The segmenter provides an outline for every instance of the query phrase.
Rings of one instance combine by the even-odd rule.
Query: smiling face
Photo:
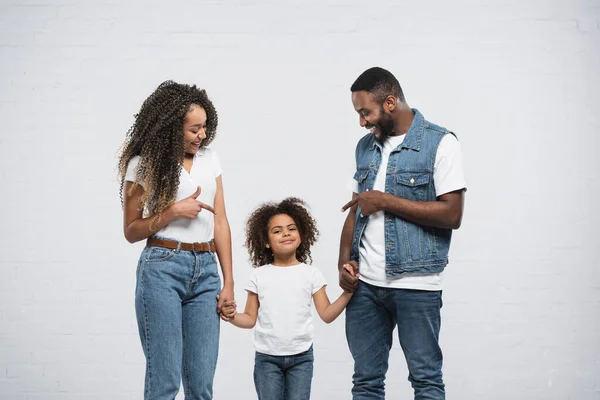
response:
[[[205,109],[195,104],[190,107],[190,109],[185,116],[184,127],[184,149],[185,155],[194,155],[200,147],[201,143],[206,137],[207,115]]]
[[[359,115],[359,125],[366,128],[375,135],[376,139],[381,143],[385,142],[386,139],[394,133],[394,120],[384,107],[387,103],[381,104],[377,102],[374,95],[366,91],[358,91],[352,93],[352,101],[354,108]]]
[[[268,242],[275,258],[284,258],[292,254],[295,254],[297,249],[302,242],[298,228],[294,220],[288,214],[279,214],[270,218],[268,225]]]

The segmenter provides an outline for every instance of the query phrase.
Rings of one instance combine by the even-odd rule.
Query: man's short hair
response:
[[[401,87],[398,81],[392,73],[380,67],[372,67],[361,74],[351,86],[351,92],[364,91],[373,94],[376,100],[382,104],[387,96],[392,95],[396,97],[403,102],[405,101],[404,95]]]

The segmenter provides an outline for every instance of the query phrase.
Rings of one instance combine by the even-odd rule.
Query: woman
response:
[[[219,315],[223,301],[234,302],[230,229],[226,215],[219,159],[214,151],[206,147],[215,137],[218,120],[216,110],[204,91],[192,86],[165,81],[144,102],[129,131],[120,157],[121,193],[124,209],[124,235],[131,244],[147,238],[147,245],[142,252],[138,263],[135,302],[139,332],[146,360],[144,400],[174,400],[183,379],[185,399],[212,399],[212,386],[218,353],[219,337]],[[224,281],[222,291],[215,253],[218,257]]]

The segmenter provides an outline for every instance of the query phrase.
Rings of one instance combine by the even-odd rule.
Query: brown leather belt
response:
[[[147,246],[154,246],[166,248],[171,249],[177,249],[179,245],[180,250],[188,251],[205,252],[216,252],[216,247],[213,239],[209,242],[199,243],[200,242],[188,243],[169,240],[153,238],[149,238],[147,241]]]

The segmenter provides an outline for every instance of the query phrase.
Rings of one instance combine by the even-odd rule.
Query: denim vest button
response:
[[[414,184],[414,177],[411,177],[410,182],[412,184]]]

